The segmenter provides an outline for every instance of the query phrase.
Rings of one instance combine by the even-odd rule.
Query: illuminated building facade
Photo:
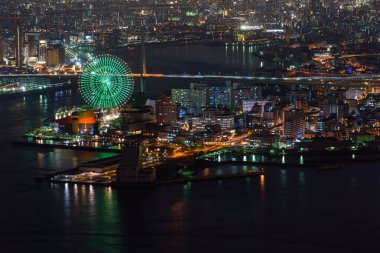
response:
[[[220,125],[221,130],[224,131],[232,129],[234,126],[234,115],[208,115],[210,116],[193,117],[191,118],[192,126],[192,130],[195,131],[204,131],[206,130],[206,126],[216,125]]]
[[[258,105],[258,106],[262,107],[262,110],[260,111],[264,111],[264,107],[267,102],[268,104],[268,101],[267,100],[257,99],[250,99],[248,100],[242,100],[242,109],[244,113],[246,112],[250,112],[254,106]]]
[[[200,112],[200,108],[205,107],[207,104],[207,86],[201,85],[203,84],[198,84],[192,83],[190,89],[172,89],[172,102],[174,103],[178,103],[182,106],[186,108],[195,108],[195,113],[199,113]]]
[[[94,110],[86,108],[72,107],[63,107],[58,110],[56,114],[55,119],[58,124],[59,128],[59,132],[63,133],[76,134],[97,134],[99,126],[97,116],[97,112]]]

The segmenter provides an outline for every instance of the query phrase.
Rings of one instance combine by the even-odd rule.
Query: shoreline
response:
[[[143,187],[143,188],[156,186],[161,184],[182,183],[187,182],[204,181],[235,178],[259,176],[265,175],[265,170],[262,168],[245,172],[231,173],[216,175],[216,174],[208,176],[199,176],[198,173],[207,168],[215,168],[223,166],[266,166],[264,165],[272,166],[285,167],[310,168],[318,170],[323,167],[327,172],[331,168],[337,168],[334,164],[330,163],[306,164],[285,164],[273,162],[234,161],[230,160],[221,162],[215,161],[209,161],[201,159],[195,159],[193,165],[188,167],[187,169],[190,174],[189,176],[181,175],[181,170],[185,168],[181,163],[181,159],[170,159],[165,163],[157,167],[157,177],[156,181],[149,183],[119,183],[115,181],[71,181],[69,177],[80,172],[79,167],[69,169],[56,172],[34,178],[36,182],[42,182],[47,181],[60,184],[71,184],[118,187],[132,187],[136,188]],[[92,161],[92,163],[103,162],[106,160],[113,159],[116,157],[103,158]],[[55,178],[55,177],[64,176],[64,179]],[[68,179],[66,180],[66,175]]]
[[[379,150],[371,148],[366,148],[354,150],[347,150],[327,151],[291,152],[283,154],[280,153],[274,154],[263,152],[251,152],[245,151],[241,152],[233,150],[234,146],[229,151],[224,154],[228,155],[232,155],[237,157],[241,157],[245,155],[264,155],[270,158],[292,157],[303,156],[309,156],[314,157],[321,156],[326,157],[327,155],[333,159],[329,160],[319,160],[323,163],[328,162],[332,162],[337,161],[337,157],[332,157],[338,155],[351,155],[353,154],[358,155],[367,156],[367,160],[366,158],[355,157],[351,161],[380,160]],[[70,146],[62,144],[54,144],[38,143],[19,140],[14,141],[10,141],[11,145],[18,146],[33,147],[52,148],[69,149],[83,151],[101,152],[118,153],[122,153],[122,149],[113,149],[105,147],[99,147],[77,146]],[[284,164],[283,162],[278,164]]]
[[[0,98],[3,99],[10,99],[27,97],[31,96],[42,95],[57,91],[65,90],[67,89],[71,89],[77,87],[77,83],[75,82],[73,82],[69,84],[68,83],[60,86],[46,88],[40,89],[36,89],[23,92],[5,93],[0,93]]]
[[[17,146],[32,147],[50,148],[53,149],[57,148],[62,149],[66,149],[82,151],[100,152],[117,153],[122,153],[122,149],[115,149],[105,148],[99,147],[101,148],[94,147],[74,146],[69,146],[62,144],[49,144],[43,143],[41,144],[23,141],[11,141],[11,145]]]

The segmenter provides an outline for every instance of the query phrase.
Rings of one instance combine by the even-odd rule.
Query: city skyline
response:
[[[179,0],[59,0],[9,0],[0,6],[0,112],[3,116],[0,125],[1,178],[0,248],[7,252],[296,252],[377,252],[380,217],[378,213],[380,188],[380,5],[378,0]]]

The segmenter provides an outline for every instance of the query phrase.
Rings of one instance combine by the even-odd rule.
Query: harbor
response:
[[[147,164],[143,166],[142,171],[154,171],[155,175],[155,180],[149,181],[145,181],[118,182],[117,177],[117,171],[122,161],[122,155],[116,155],[110,157],[82,163],[78,167],[56,173],[42,177],[36,178],[36,182],[49,181],[55,183],[61,183],[93,185],[119,187],[120,186],[128,186],[147,187],[156,186],[162,184],[187,182],[237,178],[246,177],[252,177],[265,175],[265,167],[276,167],[279,169],[313,169],[317,171],[332,171],[342,168],[331,162],[323,162],[309,164],[254,161],[244,161],[241,156],[239,160],[235,157],[230,157],[229,160],[220,161],[216,160],[206,160],[201,158],[191,157],[170,159],[152,168]]]

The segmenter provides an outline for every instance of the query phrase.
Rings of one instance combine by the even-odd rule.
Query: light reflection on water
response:
[[[305,172],[303,171],[301,171],[297,174],[299,175],[298,178],[299,184],[301,187],[305,185]]]
[[[196,172],[196,176],[207,176],[222,175],[235,174],[244,173],[252,171],[259,171],[259,169],[257,166],[237,165],[223,165],[225,166],[221,166],[211,167],[205,168],[197,173]]]
[[[251,178],[247,176],[246,178],[245,176],[246,186],[248,188],[252,187],[251,186]]]
[[[62,184],[52,184],[52,186],[56,191],[56,199],[62,199],[63,203],[63,208],[65,216],[68,218],[73,216],[75,211],[76,215],[85,213],[88,219],[92,220],[92,222],[97,222],[97,219],[104,214],[111,216],[106,219],[112,218],[117,218],[113,216],[117,213],[118,204],[117,197],[117,191],[115,191],[110,187],[96,187],[92,185],[85,185],[71,184],[66,183]]]
[[[151,190],[135,191],[106,187],[67,185],[57,185],[53,187],[58,189],[56,196],[59,200],[61,193],[66,226],[81,226],[91,233],[99,233],[102,243],[92,236],[83,240],[87,247],[106,250],[105,241],[108,247],[135,248],[140,248],[146,239],[145,235],[150,235],[148,240],[152,240],[163,247],[175,247],[180,253],[189,246],[189,233],[200,233],[213,234],[220,227],[226,229],[223,224],[229,224],[228,218],[233,216],[233,222],[243,227],[247,226],[247,222],[253,222],[251,230],[260,229],[261,233],[277,233],[272,231],[273,225],[268,225],[268,220],[273,220],[274,224],[280,224],[274,229],[280,229],[286,239],[290,237],[282,226],[295,226],[299,228],[304,226],[303,220],[307,219],[309,224],[319,229],[326,223],[317,217],[315,222],[307,218],[327,199],[335,197],[330,190],[335,189],[344,194],[346,188],[332,187],[338,181],[326,181],[326,174],[317,173],[313,170],[292,168],[287,169],[269,168],[267,174],[256,177],[205,182],[197,182],[171,185],[159,186]],[[311,202],[310,198],[315,195],[306,188],[306,175],[318,175],[314,179],[319,197]],[[330,223],[337,219],[332,208],[331,214],[325,211],[324,218]],[[348,177],[348,187],[360,188],[355,177]],[[227,232],[232,234],[249,236],[245,232],[232,227]],[[320,240],[326,237],[308,230],[304,231],[308,236],[313,235]],[[303,238],[307,236],[292,229],[288,232]],[[139,245],[130,244],[131,240],[137,240]],[[177,240],[165,239],[167,236],[177,238]],[[255,233],[251,238],[261,238]],[[336,206],[342,213],[343,207]],[[329,232],[325,232],[332,236],[336,236]]]
[[[45,154],[43,153],[38,153],[37,156],[38,167],[41,168],[42,168],[46,167]]]
[[[265,175],[260,175],[260,201],[262,205],[265,205],[265,198],[266,194],[265,187]]]
[[[183,185],[183,197],[178,199],[178,200],[173,203],[170,208],[170,217],[172,218],[171,227],[174,230],[179,232],[185,229],[186,223],[186,219],[188,206],[191,200],[192,182],[188,182]]]
[[[219,178],[218,183],[219,190],[222,190],[223,186],[223,181],[224,180],[220,179]]]
[[[196,73],[201,72],[205,73],[232,72],[233,70],[242,71],[245,73],[251,73],[260,67],[260,59],[254,56],[253,53],[256,49],[254,47],[232,46],[209,47],[201,44],[191,44],[189,45],[153,46],[147,46],[147,67],[151,73],[166,73],[170,71],[174,73]],[[140,59],[140,50],[129,49],[128,51],[122,50],[115,52],[122,57],[127,58]],[[131,64],[132,69],[136,72],[139,70],[139,64],[137,61],[136,64]],[[274,65],[269,62],[265,62],[265,66],[273,67]],[[181,64],[179,64],[174,60],[179,60]]]
[[[69,184],[67,183],[65,183],[64,186],[63,198],[64,202],[64,206],[65,216],[68,217],[71,215],[71,192],[69,190]]]
[[[186,203],[185,199],[181,199],[183,200],[179,200],[172,205],[170,209],[171,216],[173,219],[172,225],[172,229],[179,231],[180,231],[185,228],[184,227],[185,225],[184,218],[186,214]]]
[[[357,178],[355,177],[351,177],[351,181],[350,179],[351,185],[353,187],[357,187]]]
[[[73,199],[74,203],[72,203],[76,206],[79,206],[80,199],[79,194],[79,188],[77,184],[74,184],[73,189]]]
[[[287,170],[285,169],[281,169],[280,172],[280,184],[282,188],[286,189],[287,185]]]
[[[117,193],[113,193],[112,187],[105,187],[104,190],[104,196],[106,208],[105,209],[107,214],[110,215],[112,214],[112,212],[117,205],[117,203],[118,202],[114,201],[113,195]]]
[[[300,155],[300,159],[299,164],[303,165],[304,163],[304,159],[303,155]]]
[[[88,190],[88,201],[91,206],[95,206],[96,204],[96,200],[94,191],[94,187],[93,185],[89,185]]]

